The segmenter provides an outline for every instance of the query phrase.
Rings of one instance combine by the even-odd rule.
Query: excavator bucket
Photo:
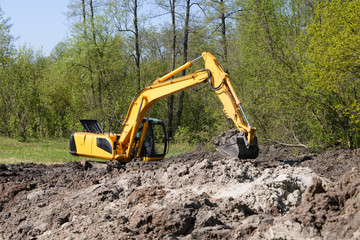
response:
[[[254,136],[254,141],[251,146],[247,139],[245,132],[238,132],[236,129],[231,131],[223,132],[212,140],[212,143],[217,151],[225,155],[230,156],[237,157],[240,159],[256,159],[259,154],[259,149],[256,136]]]

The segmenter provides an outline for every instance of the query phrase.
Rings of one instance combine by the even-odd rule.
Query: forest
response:
[[[58,43],[49,56],[45,56],[41,51],[25,46],[19,48],[15,47],[16,36],[11,35],[11,16],[0,10],[0,135],[24,141],[45,138],[68,138],[71,133],[82,129],[78,119],[97,119],[104,125],[111,118],[123,120],[134,96],[151,81],[162,76],[186,62],[196,58],[206,51],[214,55],[228,74],[250,122],[257,128],[257,134],[260,144],[268,141],[285,145],[305,147],[317,150],[335,147],[360,148],[360,0],[155,0],[150,2],[160,10],[161,15],[145,10],[147,3],[143,0],[70,0],[66,14],[70,28],[68,38]],[[207,142],[222,131],[236,127],[223,115],[221,103],[207,84],[182,92],[155,103],[150,115],[166,121],[169,135],[173,141],[195,144]],[[204,67],[200,61],[183,74],[188,74]]]

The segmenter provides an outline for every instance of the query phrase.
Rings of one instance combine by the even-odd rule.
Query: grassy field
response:
[[[28,141],[29,142],[19,142],[18,140],[10,138],[0,137],[0,163],[7,164],[15,164],[23,162],[28,163],[30,162],[35,163],[50,164],[61,163],[65,163],[71,161],[81,161],[82,157],[75,157],[69,154],[69,143],[67,139],[49,140],[44,139]],[[170,149],[168,154],[166,155],[167,157],[177,155],[184,152],[191,151],[193,148],[193,146],[185,144],[170,144]]]
[[[48,164],[59,163],[65,163],[65,162],[77,160],[77,158],[73,157],[68,151],[68,140],[64,139],[54,140],[47,140],[43,139],[39,140],[34,140],[26,142],[19,142],[18,140],[10,138],[0,137],[0,163],[9,164],[14,164],[22,162],[28,162]]]

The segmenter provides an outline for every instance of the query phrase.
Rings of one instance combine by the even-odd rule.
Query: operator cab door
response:
[[[167,137],[164,122],[157,119],[149,118],[149,125],[146,132],[143,144],[141,151],[141,156],[139,157],[142,157],[144,161],[149,161],[160,160],[164,158],[166,153],[167,145]],[[144,119],[145,122],[148,119]]]

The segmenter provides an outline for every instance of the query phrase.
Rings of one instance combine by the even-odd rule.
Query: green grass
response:
[[[195,147],[195,145],[193,145],[185,143],[171,143],[170,142],[169,151],[166,155],[166,157],[169,157],[179,155],[179,154],[192,151]]]
[[[69,144],[67,139],[49,140],[47,139],[33,140],[26,142],[20,142],[15,139],[3,137],[0,137],[0,163],[7,164],[14,164],[23,162],[28,163],[28,162],[48,164],[63,163],[79,160],[80,159],[69,154]]]
[[[6,164],[29,163],[37,163],[48,164],[65,163],[71,161],[79,161],[83,158],[72,156],[69,152],[69,144],[68,139],[60,139],[54,140],[44,139],[32,140],[25,142],[21,142],[15,139],[4,137],[0,137],[0,163]],[[165,156],[167,157],[174,156],[179,154],[193,150],[194,146],[189,144],[177,143],[170,143],[169,153]]]

